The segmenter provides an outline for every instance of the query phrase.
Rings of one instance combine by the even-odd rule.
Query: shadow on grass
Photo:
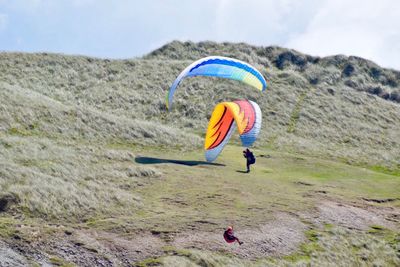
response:
[[[237,170],[236,171],[236,172],[241,173],[249,173],[247,171]]]
[[[183,165],[190,166],[204,165],[221,166],[225,166],[224,164],[214,163],[203,161],[180,160],[166,159],[157,158],[149,157],[136,157],[135,160],[136,163],[145,164],[155,164],[170,163]]]

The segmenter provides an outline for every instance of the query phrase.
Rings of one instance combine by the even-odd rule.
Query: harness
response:
[[[229,231],[225,231],[223,236],[226,242],[231,243],[235,242],[236,241],[236,237],[231,233],[231,234],[227,232]]]

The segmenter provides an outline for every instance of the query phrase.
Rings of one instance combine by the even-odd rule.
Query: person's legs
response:
[[[252,160],[248,160],[247,163],[248,172],[250,172],[250,165],[251,165],[255,164],[255,160],[253,158]]]

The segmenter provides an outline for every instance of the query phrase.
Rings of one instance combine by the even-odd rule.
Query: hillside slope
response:
[[[397,97],[400,81],[398,72],[381,68],[373,63],[359,58],[339,56],[319,58],[276,47],[255,47],[244,44],[190,43],[173,42],[141,58],[126,60],[113,60],[52,54],[0,53],[0,266],[292,266],[322,266],[330,261],[346,266],[398,266],[400,262],[400,105]],[[246,174],[236,135],[215,163],[205,163],[202,146],[205,129],[213,107],[219,102],[237,98],[247,98],[257,102],[263,111],[263,129],[254,149],[257,161],[250,174]],[[254,64],[272,82],[264,94],[235,81],[199,77],[185,80],[176,92],[173,111],[166,112],[165,96],[169,86],[182,69],[195,59],[212,54],[236,57]],[[222,232],[226,225],[234,225],[236,232],[245,243],[241,246],[224,243]]]
[[[263,112],[263,130],[257,146],[271,146],[281,149],[293,149],[300,152],[343,159],[373,165],[397,166],[400,162],[400,72],[381,68],[372,62],[360,58],[340,56],[321,58],[305,55],[298,52],[277,47],[255,47],[244,44],[173,42],[141,58],[130,60],[106,60],[82,57],[47,54],[0,53],[0,75],[2,94],[10,95],[12,88],[42,95],[56,103],[77,109],[78,116],[94,116],[75,123],[78,131],[95,130],[94,134],[105,136],[112,134],[114,138],[126,140],[130,143],[150,142],[179,145],[183,143],[199,146],[213,106],[221,101],[239,98],[247,98],[257,101]],[[181,85],[175,96],[175,109],[171,112],[165,112],[165,95],[171,83],[183,68],[193,60],[205,56],[215,54],[239,58],[254,65],[271,80],[270,87],[263,95],[237,82],[208,78],[187,79]],[[29,129],[33,118],[23,120],[6,116],[17,107],[4,96],[1,100],[2,111],[1,126],[5,132],[13,128]],[[198,134],[200,138],[188,135],[189,142],[157,134],[153,131],[170,131],[168,127]],[[133,125],[145,125],[140,121],[149,121],[156,124],[145,126],[148,130],[141,130],[141,136],[132,132]],[[41,121],[36,128],[48,134],[56,131]],[[113,132],[103,120],[113,121],[125,128],[115,127]],[[31,116],[47,116],[30,111]],[[28,101],[29,105],[35,105],[35,101]],[[94,115],[82,115],[87,111]]]

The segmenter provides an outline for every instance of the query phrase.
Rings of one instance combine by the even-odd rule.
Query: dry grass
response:
[[[135,155],[126,150],[110,150],[89,145],[70,143],[59,143],[49,139],[34,137],[27,137],[23,138],[14,136],[0,138],[2,144],[0,152],[0,185],[3,196],[10,195],[14,196],[17,206],[31,216],[44,216],[61,220],[84,221],[96,214],[118,214],[123,211],[132,212],[141,205],[141,201],[134,191],[137,186],[148,183],[153,178],[160,177],[161,173],[153,168],[131,165]]]
[[[398,264],[393,240],[388,241],[386,233],[379,235],[343,228],[341,220],[331,222],[342,225],[331,232],[318,229],[318,239],[309,240],[296,252],[286,258],[268,258],[255,262],[228,254],[199,250],[173,249],[161,253],[159,244],[169,244],[173,235],[191,227],[199,233],[216,233],[228,218],[241,218],[237,222],[254,235],[268,230],[253,230],[269,221],[276,211],[298,215],[313,209],[320,200],[309,196],[317,191],[326,191],[329,197],[353,203],[363,203],[363,198],[398,198],[398,171],[400,167],[400,108],[398,97],[400,78],[399,72],[381,68],[373,63],[359,58],[340,56],[319,58],[276,47],[253,47],[245,44],[187,43],[173,42],[142,58],[129,60],[110,60],[50,54],[0,53],[0,236],[21,248],[35,248],[27,257],[27,262],[40,262],[37,257],[63,263],[75,262],[96,265],[96,259],[123,265],[131,263],[118,261],[130,257],[118,254],[122,246],[135,259],[163,254],[162,258],[147,259],[143,264],[232,265],[320,265],[337,257],[347,265]],[[227,165],[223,168],[206,165],[192,167],[169,164],[149,166],[134,163],[137,155],[202,162],[201,149],[206,124],[215,103],[238,98],[247,98],[256,101],[263,111],[263,128],[256,144],[259,153],[270,153],[272,157],[258,158],[254,176],[246,177],[236,172],[242,161],[236,157],[236,147],[227,147],[219,161]],[[165,96],[168,88],[179,72],[193,60],[211,54],[235,57],[253,64],[272,81],[264,95],[235,81],[199,77],[185,80],[176,93],[174,110],[166,113]],[[84,228],[106,232],[100,239],[94,233],[80,249],[73,234],[65,234],[61,228],[53,228],[53,223],[61,227]],[[141,237],[134,234],[145,230],[148,250],[144,252],[128,250]],[[4,260],[26,261],[8,245],[0,242],[0,251],[6,251],[9,258],[0,258],[0,266]],[[299,155],[306,154],[369,167],[371,170]],[[64,248],[78,251],[75,257],[65,254]],[[395,210],[399,202],[384,204]],[[372,243],[365,252],[363,244]],[[329,210],[331,217],[340,214]],[[299,181],[310,185],[299,187]],[[63,239],[65,247],[57,247]],[[281,154],[272,150],[288,151]],[[55,236],[59,237],[54,241],[48,241]],[[43,254],[49,248],[51,254]]]
[[[47,54],[27,54],[1,53],[0,58],[1,98],[0,129],[21,131],[30,127],[39,127],[43,133],[57,134],[63,138],[67,135],[76,138],[99,139],[118,139],[124,143],[144,143],[148,145],[173,144],[177,146],[201,147],[201,139],[191,134],[203,135],[213,106],[218,102],[238,98],[249,98],[259,103],[263,113],[264,126],[257,146],[271,145],[277,148],[348,160],[362,164],[383,165],[394,168],[400,163],[400,107],[394,96],[399,89],[400,74],[393,70],[384,69],[369,61],[354,57],[337,56],[325,58],[311,57],[292,50],[275,47],[253,47],[245,44],[189,43],[172,42],[141,59],[125,60],[108,60]],[[235,57],[252,63],[272,80],[270,88],[263,95],[237,82],[208,78],[194,78],[183,81],[175,98],[175,108],[170,112],[165,111],[165,97],[167,89],[180,71],[194,59],[211,54],[216,54]],[[394,95],[386,97],[385,92]]]

